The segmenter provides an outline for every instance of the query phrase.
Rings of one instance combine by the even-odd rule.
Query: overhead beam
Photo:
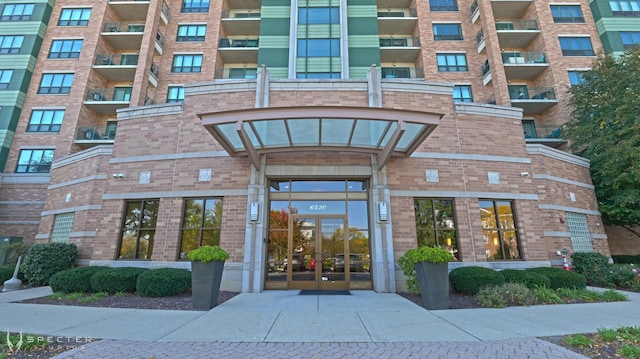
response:
[[[254,146],[253,146],[249,137],[245,130],[244,131],[243,121],[238,121],[236,124],[236,131],[238,134],[255,169],[260,169],[260,156],[257,152]]]
[[[396,129],[390,138],[388,142],[382,151],[378,155],[378,169],[382,169],[391,156],[394,149],[400,140],[405,131],[405,121],[398,121],[398,125],[397,125]]]

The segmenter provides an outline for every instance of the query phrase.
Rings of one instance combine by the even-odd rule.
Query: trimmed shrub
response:
[[[613,255],[611,256],[615,264],[640,264],[640,255]]]
[[[507,269],[499,271],[505,277],[505,283],[519,283],[524,285],[528,288],[532,289],[538,287],[550,287],[550,280],[542,274],[537,273],[528,271],[512,269]]]
[[[571,254],[572,264],[572,270],[585,276],[588,284],[596,286],[611,287],[614,285],[607,279],[610,268],[609,258],[601,253],[589,252],[579,252]]]
[[[489,268],[476,266],[467,266],[465,267],[460,267],[453,270],[449,273],[449,279],[453,289],[459,293],[465,293],[473,295],[477,294],[479,290],[490,285],[497,286],[503,285],[505,281],[503,275],[499,272]]]
[[[191,273],[188,269],[166,268],[160,268],[162,269],[157,269],[145,271],[138,275],[136,288],[138,293],[143,296],[154,297],[162,297],[175,295],[186,291],[191,288]]]
[[[506,306],[529,306],[535,303],[535,298],[530,289],[523,284],[517,283],[506,283],[501,286],[489,286],[481,289],[475,297],[478,302],[482,307],[491,308],[502,308]]]
[[[135,267],[123,267],[119,268],[111,268],[94,274],[91,278],[91,287],[94,292],[107,292],[111,293],[120,292],[135,292],[136,290],[138,276],[147,269]]]
[[[49,283],[53,292],[71,293],[76,292],[92,292],[91,281],[91,277],[95,274],[101,271],[108,270],[110,267],[96,266],[91,266],[87,267],[78,267],[58,272],[50,278]]]
[[[530,268],[525,270],[537,273],[546,276],[550,280],[550,284],[549,288],[553,289],[564,288],[575,288],[579,289],[586,288],[586,277],[583,275],[575,272],[553,267],[539,267],[535,268]]]
[[[24,267],[25,277],[28,282],[33,285],[47,285],[51,276],[56,273],[68,269],[73,268],[75,260],[77,256],[77,248],[75,244],[59,243],[47,243],[45,244],[37,244],[30,247],[28,254],[24,261]]]

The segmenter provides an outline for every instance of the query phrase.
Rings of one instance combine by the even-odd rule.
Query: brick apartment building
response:
[[[219,244],[232,254],[225,271],[223,289],[251,292],[266,289],[317,288],[347,288],[394,292],[406,288],[396,261],[406,250],[423,244],[445,248],[457,257],[450,267],[472,264],[504,269],[561,264],[558,250],[610,252],[590,177],[588,161],[564,151],[561,126],[568,119],[567,90],[591,64],[602,45],[588,1],[535,2],[530,0],[433,1],[411,0],[180,0],[116,1],[62,0],[34,3],[49,15],[47,28],[32,34],[37,40],[25,64],[33,64],[31,83],[22,94],[21,115],[13,126],[0,184],[0,234],[22,237],[27,242],[63,241],[78,244],[81,264],[190,268],[184,253],[202,244]],[[19,29],[0,26],[3,35]]]

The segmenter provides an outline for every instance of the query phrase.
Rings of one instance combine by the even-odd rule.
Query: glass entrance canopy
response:
[[[335,151],[346,151],[378,154],[378,167],[382,168],[391,156],[409,156],[438,125],[442,114],[392,109],[352,107],[322,107],[257,108],[253,109],[218,112],[199,115],[205,127],[231,156],[249,156],[254,166],[259,169],[260,155],[265,153],[310,150]]]

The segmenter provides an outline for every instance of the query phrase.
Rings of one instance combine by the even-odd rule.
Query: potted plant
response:
[[[187,252],[187,258],[192,262],[192,301],[193,309],[198,310],[209,310],[217,305],[220,286],[225,261],[229,258],[229,253],[217,245],[213,246],[206,245]]]
[[[424,246],[408,250],[403,256],[399,258],[399,263],[407,279],[407,283],[409,290],[415,292],[419,289],[421,294],[423,303],[426,308],[432,310],[449,308],[449,293],[448,262],[453,259],[453,255],[445,249]]]

